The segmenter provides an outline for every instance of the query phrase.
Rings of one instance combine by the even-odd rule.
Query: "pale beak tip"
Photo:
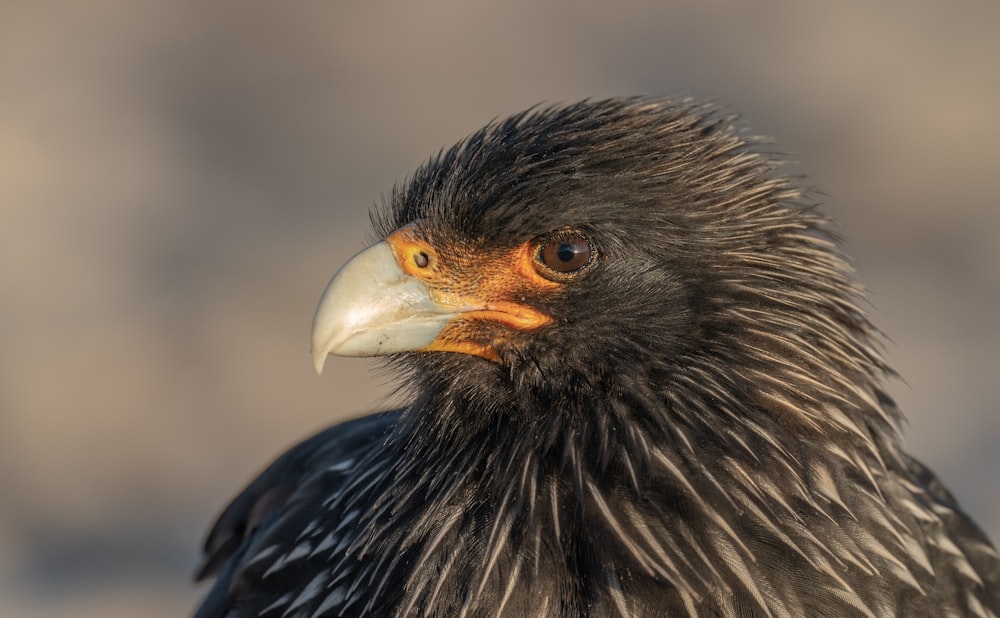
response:
[[[325,363],[328,354],[324,352],[317,352],[315,349],[313,352],[313,357],[314,367],[316,371],[317,375],[322,375],[323,370]]]

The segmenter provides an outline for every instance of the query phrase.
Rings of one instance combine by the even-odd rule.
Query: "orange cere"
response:
[[[504,330],[529,331],[550,323],[552,318],[529,304],[529,299],[539,297],[564,285],[538,275],[534,264],[537,247],[533,240],[511,249],[487,252],[481,252],[452,247],[446,252],[440,251],[421,236],[418,223],[404,227],[390,234],[386,239],[404,273],[425,282],[434,301],[444,309],[453,309],[457,314],[425,351],[448,351],[472,354],[496,361],[495,344],[502,341],[512,342],[514,333]]]

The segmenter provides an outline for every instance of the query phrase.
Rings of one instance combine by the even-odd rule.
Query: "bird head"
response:
[[[558,398],[599,384],[604,394],[639,374],[661,391],[683,382],[702,382],[702,393],[714,397],[744,389],[733,378],[759,372],[771,383],[781,371],[840,375],[857,371],[868,375],[879,362],[869,346],[870,327],[854,304],[857,293],[823,218],[811,210],[791,177],[777,173],[778,158],[763,151],[758,141],[742,136],[733,119],[708,106],[677,100],[620,99],[533,110],[491,124],[428,162],[373,215],[380,241],[352,258],[334,277],[322,297],[314,320],[313,351],[318,371],[328,354],[355,356],[390,355],[454,388],[457,376],[475,376],[481,399],[497,394],[484,385],[502,383]],[[807,380],[792,381],[797,389],[812,387]]]

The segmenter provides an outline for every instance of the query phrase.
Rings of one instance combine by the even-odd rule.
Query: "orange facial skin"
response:
[[[397,230],[385,238],[403,272],[422,281],[427,287],[433,300],[444,310],[453,310],[457,314],[445,327],[434,341],[421,351],[445,351],[471,354],[497,362],[496,343],[511,341],[515,332],[533,330],[553,321],[550,316],[526,304],[525,300],[559,288],[563,285],[539,275],[534,261],[538,250],[535,241],[529,241],[511,250],[487,253],[471,252],[448,253],[446,264],[432,245],[421,237],[418,223]]]

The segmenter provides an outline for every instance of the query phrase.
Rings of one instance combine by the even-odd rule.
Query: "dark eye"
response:
[[[558,273],[571,273],[581,269],[591,263],[593,255],[593,250],[588,239],[578,232],[568,232],[555,235],[544,242],[539,251],[539,260],[548,268]]]

